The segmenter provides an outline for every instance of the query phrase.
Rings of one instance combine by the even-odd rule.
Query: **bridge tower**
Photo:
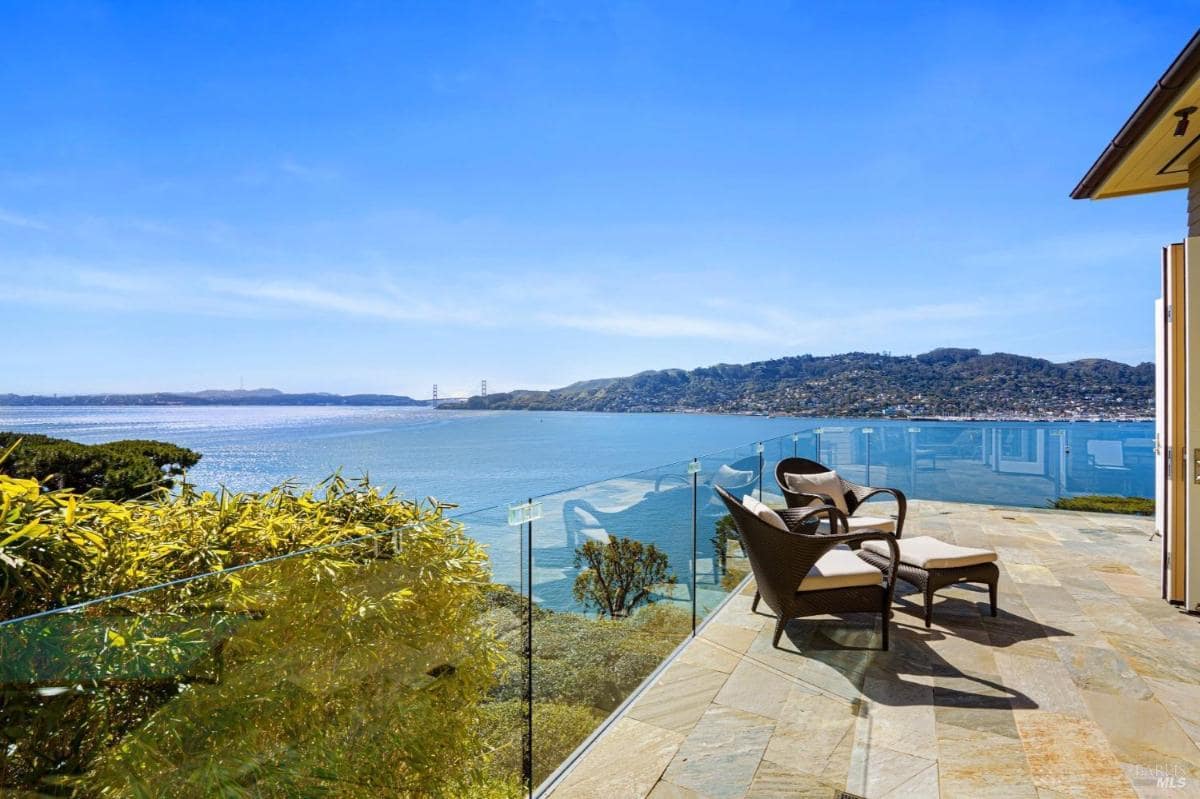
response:
[[[435,406],[438,404],[438,385],[435,383],[432,388],[432,397],[431,404]]]
[[[487,397],[487,380],[483,379],[481,382],[481,390],[480,395],[483,399]]]

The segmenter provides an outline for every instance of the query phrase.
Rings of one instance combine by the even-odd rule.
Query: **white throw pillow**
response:
[[[744,507],[756,515],[759,519],[776,528],[784,531],[788,531],[787,525],[779,515],[774,510],[751,495],[745,495],[742,501]]]
[[[831,496],[834,506],[844,513],[849,513],[842,486],[835,470],[813,474],[798,474],[790,473],[785,475],[785,482],[788,489],[799,493],[824,494]],[[813,501],[810,505],[819,504]]]

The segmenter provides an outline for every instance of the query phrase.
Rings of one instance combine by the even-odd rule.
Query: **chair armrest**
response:
[[[840,523],[841,529],[848,532],[849,528],[848,522],[844,513],[831,503],[819,506],[813,506],[789,508],[778,512],[791,532],[800,535],[815,535],[811,533],[805,533],[800,528],[807,522],[811,520],[817,522],[813,517],[821,515],[829,515],[831,533],[836,534]]]
[[[891,495],[897,503],[897,513],[896,538],[901,536],[906,515],[907,503],[906,495],[898,489],[883,487],[878,488],[861,486],[862,491],[855,490],[855,496],[860,506],[872,497],[883,494]]]
[[[899,548],[896,536],[889,533],[878,531],[868,531],[860,533],[854,533],[831,537],[837,539],[838,543],[855,544],[860,544],[864,541],[871,540],[884,540],[888,545],[890,553],[888,569],[885,573],[888,582],[889,604],[894,591],[895,579],[899,563]]]

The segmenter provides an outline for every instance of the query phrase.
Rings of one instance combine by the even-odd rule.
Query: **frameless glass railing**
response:
[[[450,514],[449,521],[407,526],[228,570],[0,622],[0,791],[74,796],[335,795],[525,795],[543,790],[744,584],[749,568],[716,487],[783,507],[775,475],[778,463],[793,456],[818,460],[856,482],[900,488],[913,499],[1046,507],[1060,497],[1088,493],[1153,496],[1154,426],[1145,424],[842,421],[800,424],[794,433],[490,508]]]
[[[525,728],[505,705],[502,690],[521,668],[522,621],[500,586],[490,586],[487,553],[464,533],[464,523],[433,520],[231,569],[0,623],[0,722],[0,793],[7,795],[105,796],[518,795],[523,791],[520,758]],[[472,514],[481,528],[494,519],[501,535],[508,530],[502,510]]]
[[[857,482],[901,488],[912,498],[1045,508],[1059,498],[1088,494],[1154,497],[1155,432],[1153,422],[1070,422],[1048,423],[980,422],[937,422],[898,420],[815,426],[797,435],[796,454],[822,462]]]

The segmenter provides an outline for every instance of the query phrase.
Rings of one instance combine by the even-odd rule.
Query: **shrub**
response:
[[[1053,501],[1052,506],[1057,509],[1098,512],[1143,515],[1152,516],[1155,512],[1155,500],[1151,498],[1118,496],[1112,495],[1082,495],[1073,497],[1061,497]]]
[[[41,616],[0,626],[0,681],[9,686],[0,697],[0,745],[7,752],[0,787],[78,796],[509,796],[519,791],[511,776],[490,771],[488,750],[476,731],[507,655],[486,612],[486,553],[436,506],[409,503],[364,482],[351,486],[335,475],[317,491],[281,486],[261,494],[159,492],[150,501],[117,503],[59,490],[43,491],[36,481],[0,476],[0,600],[7,616],[219,569],[216,574],[90,605],[78,612]],[[300,549],[303,553],[235,571],[228,568]]]
[[[629,617],[615,620],[533,607],[534,779],[536,784],[544,779],[690,634],[690,612],[666,602],[641,607]],[[521,752],[518,738],[523,730],[524,670],[515,658],[510,660],[484,711],[488,719],[484,732],[499,764],[508,764],[501,772],[519,767]],[[493,625],[508,651],[520,651],[524,641],[525,598],[507,588],[496,587],[492,595]]]
[[[535,783],[540,783],[571,754],[577,746],[601,724],[608,714],[586,706],[540,699],[533,707],[534,718],[533,759]],[[519,700],[504,700],[485,704],[480,734],[487,742],[493,754],[493,765],[497,774],[522,774],[522,755],[521,736],[525,727],[525,703]]]
[[[140,497],[161,488],[172,488],[176,478],[198,462],[201,455],[189,449],[162,442],[143,440],[127,440],[91,445],[39,435],[0,432],[0,451],[12,449],[7,458],[0,458],[0,474],[22,478],[30,478],[58,489],[70,488],[80,492],[92,492],[99,498],[122,500]]]
[[[361,480],[352,484],[335,474],[315,489],[300,491],[287,483],[262,493],[198,492],[185,484],[177,496],[160,489],[150,500],[120,503],[97,499],[65,490],[43,491],[36,481],[0,476],[0,618],[11,618],[95,597],[111,595],[420,522],[440,519],[440,508],[424,508]]]
[[[727,593],[731,593],[738,587],[749,572],[743,561],[741,565],[733,565],[728,567],[721,579],[721,586],[723,591]]]

